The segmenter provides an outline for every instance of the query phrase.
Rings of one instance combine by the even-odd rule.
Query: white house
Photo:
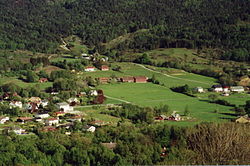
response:
[[[223,87],[220,85],[213,85],[212,88],[214,92],[223,92]]]
[[[91,96],[97,96],[98,94],[97,90],[91,90],[90,93]]]
[[[93,72],[97,69],[94,67],[86,67],[85,70],[87,72]]]
[[[57,118],[50,118],[45,120],[45,124],[50,126],[59,124],[59,119]]]
[[[73,107],[71,107],[68,103],[64,102],[60,103],[57,103],[56,105],[58,109],[62,110],[67,113],[68,112],[69,112],[73,111]]]
[[[43,113],[41,114],[37,114],[36,113],[35,118],[39,118],[44,119],[49,117],[51,116],[47,113]]]
[[[205,90],[201,87],[197,87],[193,89],[195,90],[195,92],[203,93],[204,91]]]
[[[0,124],[4,124],[5,122],[9,120],[9,117],[0,117]]]
[[[231,88],[230,88],[232,92],[236,92],[241,93],[239,92],[244,92],[244,87],[242,86],[231,86]]]
[[[97,127],[91,126],[87,126],[89,125],[85,126],[85,130],[89,132],[95,132],[96,128]]]
[[[80,101],[76,98],[70,98],[66,101],[69,103],[73,103],[72,102],[78,103]]]
[[[224,86],[223,88],[223,92],[228,93],[230,92],[230,87],[228,86]]]
[[[11,109],[12,108],[17,108],[15,107],[19,108],[23,108],[21,107],[23,106],[21,101],[11,101],[9,105]]]

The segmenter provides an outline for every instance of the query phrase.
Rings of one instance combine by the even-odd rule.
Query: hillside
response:
[[[148,33],[143,33],[135,37],[134,40],[127,45],[120,45],[118,49],[132,49],[147,50],[161,47],[168,48],[182,47],[191,48],[201,48],[206,47],[221,48],[226,50],[230,49],[239,48],[249,51],[249,23],[249,12],[250,0],[230,0],[197,0],[199,1],[189,0],[180,1],[172,0],[162,0],[158,1],[146,0],[120,0],[116,1],[106,0],[89,0],[85,1],[77,0],[72,1],[22,0],[17,1],[13,0],[2,0],[0,3],[0,13],[2,18],[0,21],[0,48],[5,49],[28,49],[33,51],[54,52],[61,42],[61,37],[66,37],[72,35],[76,35],[80,37],[85,44],[92,46],[111,41],[119,36],[129,34],[142,29],[149,29]]]

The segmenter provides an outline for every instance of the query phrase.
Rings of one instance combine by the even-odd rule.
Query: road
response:
[[[156,73],[161,74],[167,77],[175,79],[187,81],[191,82],[204,84],[209,85],[211,84],[208,83],[199,81],[187,79],[177,77],[162,73],[162,72],[157,71],[150,69],[145,66],[140,64],[136,64],[136,65],[141,67],[149,71]]]

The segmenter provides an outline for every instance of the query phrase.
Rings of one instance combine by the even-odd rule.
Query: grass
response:
[[[137,105],[154,107],[155,106],[159,106],[165,104],[169,105],[171,109],[177,111],[182,115],[187,105],[189,109],[192,117],[196,118],[196,121],[192,122],[193,123],[204,121],[223,121],[223,118],[233,118],[229,114],[234,112],[229,111],[230,107],[221,106],[221,105],[212,104],[207,102],[201,101],[197,98],[191,97],[181,94],[173,92],[169,89],[161,86],[149,83],[144,84],[128,83],[122,83],[118,84],[113,84],[103,85],[99,87],[104,90],[104,94],[120,99],[122,99]],[[213,113],[214,109],[219,109],[218,113]]]
[[[0,85],[6,84],[13,83],[23,88],[26,88],[36,86],[38,86],[42,89],[40,90],[45,90],[46,88],[51,87],[53,83],[52,82],[38,83],[39,82],[35,83],[28,83],[18,79],[15,77],[4,77],[0,78]]]

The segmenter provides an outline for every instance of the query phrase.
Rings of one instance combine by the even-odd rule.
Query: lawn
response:
[[[52,82],[38,83],[39,82],[35,83],[28,83],[18,79],[15,77],[3,77],[1,78],[0,79],[0,85],[11,83],[13,83],[23,88],[31,87],[33,86],[37,86],[37,85],[42,89],[40,90],[45,90],[46,88],[51,87],[53,83]]]
[[[103,89],[105,95],[120,99],[125,100],[132,103],[137,105],[154,107],[155,106],[159,106],[165,104],[169,105],[172,111],[177,111],[182,115],[187,106],[190,111],[192,116],[197,120],[191,123],[195,123],[203,121],[217,121],[228,118],[232,118],[232,116],[226,114],[233,113],[232,111],[229,111],[230,107],[220,106],[222,105],[213,104],[203,101],[201,101],[197,98],[191,97],[178,93],[173,92],[168,88],[157,85],[150,83],[141,84],[135,83],[121,83],[119,84],[113,84],[101,85],[99,88]],[[213,113],[214,109],[219,109],[218,113]]]

